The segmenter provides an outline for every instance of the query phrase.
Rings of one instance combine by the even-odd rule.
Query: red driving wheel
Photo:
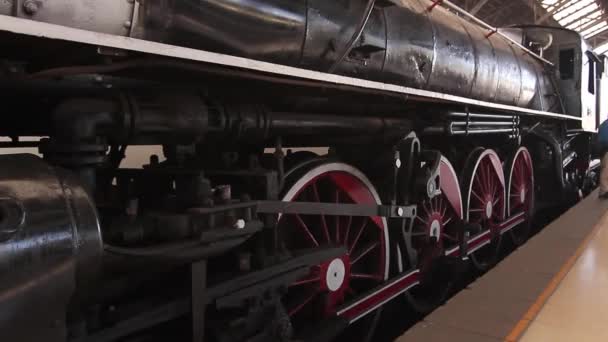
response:
[[[446,268],[444,256],[454,251],[458,251],[461,232],[461,228],[458,224],[463,216],[463,211],[460,188],[456,173],[447,158],[442,157],[440,163],[439,186],[441,194],[430,199],[425,200],[418,205],[417,214],[411,233],[412,239],[411,243],[417,257],[416,267],[421,271],[421,284],[409,291],[407,296],[410,303],[415,310],[425,313],[431,310],[445,299],[453,282],[452,271]]]
[[[534,176],[532,158],[527,148],[521,146],[513,156],[507,165],[508,169],[506,174],[508,183],[507,204],[507,210],[510,216],[521,212],[525,212],[526,221],[510,230],[509,234],[514,244],[519,245],[523,244],[527,239],[530,233],[531,225],[531,220],[534,214]]]
[[[293,251],[330,246],[344,246],[345,254],[332,260],[327,260],[311,268],[307,276],[290,285],[283,302],[297,334],[335,315],[339,306],[382,283],[388,278],[388,236],[386,218],[376,217],[285,214],[279,217],[279,231],[286,250]],[[292,173],[283,196],[283,201],[296,201],[334,203],[381,204],[378,194],[367,178],[358,170],[346,164],[335,162],[326,162],[310,163]]]
[[[501,239],[500,224],[506,217],[505,185],[504,174],[499,156],[492,149],[476,149],[468,156],[463,175],[464,207],[464,219],[479,228],[471,233],[474,236],[490,230],[491,240],[471,254],[471,259],[475,267],[480,270],[486,270],[494,264],[498,257]]]

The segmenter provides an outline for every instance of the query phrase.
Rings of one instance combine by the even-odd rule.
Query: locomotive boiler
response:
[[[504,246],[525,244],[536,211],[572,204],[594,187],[593,141],[598,124],[605,118],[603,58],[595,55],[577,32],[538,25],[495,29],[445,0],[207,0],[203,1],[151,0],[11,0],[0,2],[0,86],[5,114],[1,120],[0,193],[0,334],[14,341],[166,341],[291,341],[372,340],[385,302],[401,299],[418,312],[429,312],[447,298],[459,273],[469,265],[482,272],[493,266]],[[125,160],[142,146],[155,146],[142,167],[126,167]]]
[[[543,98],[543,94],[555,92],[542,63],[501,35],[490,34],[483,28],[441,8],[428,12],[426,1],[386,1],[377,5],[374,1],[303,1],[264,0],[176,1],[159,0],[140,2],[115,1],[110,4],[80,1],[30,2],[31,7],[21,5],[18,1],[6,2],[0,8],[0,14],[11,15],[89,30],[203,49],[282,64],[362,78],[523,107],[561,113],[562,109]]]

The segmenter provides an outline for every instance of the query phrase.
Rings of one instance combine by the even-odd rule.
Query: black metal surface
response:
[[[105,162],[107,144],[121,145],[172,144],[188,145],[204,141],[214,141],[220,143],[274,143],[276,138],[282,137],[285,146],[324,145],[346,140],[355,134],[361,143],[395,141],[411,130],[411,121],[405,118],[376,115],[354,116],[330,114],[283,112],[273,112],[260,105],[238,105],[222,103],[209,103],[199,95],[191,92],[178,92],[172,91],[146,96],[126,95],[103,99],[95,98],[84,98],[68,99],[55,108],[53,116],[53,127],[48,127],[47,134],[52,135],[50,140],[43,142],[40,150],[49,159],[61,165],[82,170],[83,179],[93,188],[94,174],[87,173],[95,166]]]
[[[67,334],[65,327],[66,312],[70,303],[78,302],[93,285],[99,270],[101,253],[101,235],[95,207],[85,190],[70,176],[63,171],[52,168],[33,155],[9,155],[0,157],[3,170],[0,179],[0,211],[1,229],[5,238],[0,245],[0,330],[6,339],[16,341],[64,341]]]
[[[339,257],[345,253],[344,248],[326,248],[312,251],[305,251],[286,260],[263,269],[227,279],[215,284],[203,283],[202,269],[195,269],[195,277],[192,277],[191,290],[197,294],[193,297],[177,298],[148,308],[122,320],[111,326],[84,337],[70,340],[74,342],[102,342],[115,341],[123,337],[175,319],[191,313],[193,303],[200,304],[204,301],[206,305],[210,303],[217,303],[216,305],[228,307],[238,307],[246,304],[245,300],[263,297],[269,293],[285,287],[308,273],[311,266]],[[202,325],[195,328],[199,335]],[[193,322],[193,324],[202,324],[202,322]],[[202,311],[196,316],[201,317]],[[198,306],[196,310],[203,310]],[[200,263],[197,267],[202,267]]]
[[[202,260],[191,264],[191,306],[192,342],[204,342],[205,332],[205,322],[206,304],[207,300],[206,296],[207,276],[207,260]]]
[[[285,2],[276,0],[254,1],[215,0],[204,2],[186,2],[182,5],[171,5],[165,1],[146,2],[146,24],[154,28],[142,27],[143,32],[157,32],[152,35],[143,34],[145,38],[233,54],[258,59],[319,70],[335,70],[339,73],[484,100],[526,107],[530,105],[538,106],[540,102],[531,100],[551,91],[538,88],[537,74],[544,67],[499,35],[489,35],[486,29],[465,20],[439,6],[430,11],[423,1],[400,2],[397,6],[370,6],[374,2],[365,0],[340,2],[310,1]],[[350,50],[348,58],[342,57]]]
[[[546,94],[555,93],[554,84],[543,79],[544,66],[513,42],[438,5],[429,10],[425,0],[394,1],[388,6],[369,0],[336,1],[314,0],[229,0],[185,1],[153,0],[131,5],[113,5],[113,10],[106,13],[98,10],[92,19],[84,10],[88,5],[69,7],[74,13],[68,18],[60,14],[68,6],[65,1],[46,4],[29,15],[24,15],[20,8],[13,9],[11,4],[0,7],[0,13],[101,32],[129,36],[321,71],[334,70],[340,74],[495,102],[543,110],[558,111],[562,108],[551,108],[541,98]],[[132,17],[126,26],[124,17]]]

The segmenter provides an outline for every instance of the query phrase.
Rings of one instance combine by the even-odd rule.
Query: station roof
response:
[[[494,26],[499,27],[521,24],[533,24],[565,27],[581,33],[598,54],[608,53],[608,0],[512,0],[508,1],[498,0],[453,0],[453,2],[483,20]]]

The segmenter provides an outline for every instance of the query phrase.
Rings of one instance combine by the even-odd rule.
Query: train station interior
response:
[[[3,106],[0,122],[0,342],[539,342],[608,342],[608,0],[53,0],[0,0],[0,96]]]

